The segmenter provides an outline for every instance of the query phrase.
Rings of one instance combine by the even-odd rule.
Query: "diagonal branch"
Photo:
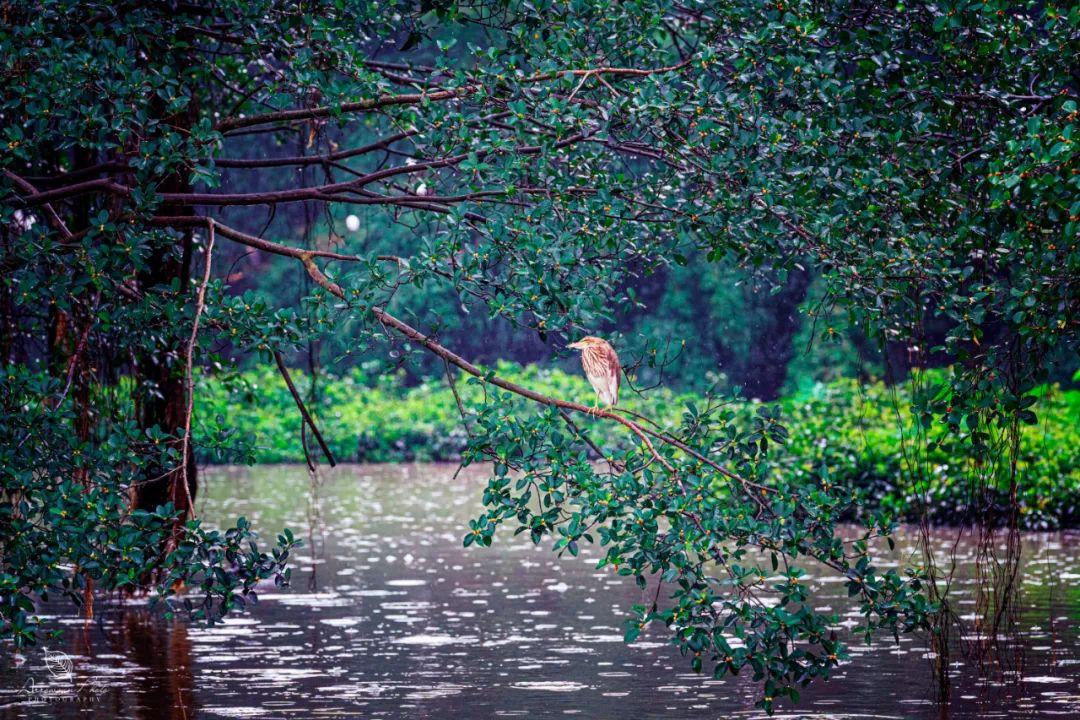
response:
[[[739,483],[748,492],[757,497],[752,491],[767,492],[772,490],[753,482],[725,468],[671,435],[646,427],[611,410],[592,408],[585,405],[548,396],[485,371],[391,314],[381,307],[372,305],[368,309],[380,323],[442,358],[446,362],[486,382],[543,405],[613,421],[625,427],[640,439],[654,459],[674,475],[677,471],[657,450],[652,440],[674,447],[726,477]],[[215,222],[215,226],[221,235],[258,249],[300,260],[315,283],[339,299],[348,301],[345,291],[322,272],[315,261],[316,256],[349,261],[364,261],[362,257],[298,249],[245,234]],[[190,217],[157,217],[153,223],[164,226],[184,226],[206,222],[206,218]]]
[[[658,453],[649,437],[651,433],[636,423],[606,410],[591,408],[581,404],[550,397],[486,372],[399,319],[391,315],[378,305],[368,308],[379,322],[429,350],[443,359],[470,374],[503,389],[541,404],[614,420],[638,436],[648,449],[651,455],[671,473],[675,473],[674,467]],[[346,296],[342,288],[327,277],[318,267],[312,257],[303,259],[306,269],[315,282],[336,297],[345,301]]]
[[[247,246],[257,249],[302,260],[306,257],[319,257],[332,260],[353,261],[363,261],[361,257],[327,251],[296,248],[269,241],[243,232],[213,220],[216,231],[223,236]],[[150,225],[160,227],[202,227],[206,225],[207,219],[199,216],[154,216],[149,221]]]
[[[49,224],[58,231],[65,240],[71,240],[73,236],[71,232],[48,201],[41,202]],[[25,192],[28,193],[30,198],[40,198],[41,194],[32,184],[9,170],[4,170],[4,175],[13,183]]]
[[[318,118],[340,113],[365,112],[395,105],[412,105],[465,97],[481,89],[479,85],[468,85],[461,88],[425,93],[401,94],[385,94],[371,99],[334,106],[322,106],[311,108],[287,110],[244,117],[232,117],[223,119],[215,125],[214,129],[223,133],[242,128],[266,124]]]
[[[275,350],[273,354],[278,368],[301,414],[303,423],[310,427],[319,445],[331,467],[336,467],[336,461],[327,444],[309,412],[294,384],[280,352]]]

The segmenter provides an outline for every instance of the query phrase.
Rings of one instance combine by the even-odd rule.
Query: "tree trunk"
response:
[[[182,446],[188,403],[184,366],[188,339],[186,327],[165,327],[162,333],[169,339],[167,348],[158,352],[143,352],[136,358],[135,379],[148,387],[151,392],[144,393],[138,419],[140,427],[145,430],[155,426],[172,437],[168,445],[176,451],[177,460],[162,467],[151,467],[144,481],[136,489],[134,503],[138,509],[151,510],[170,501],[179,512],[178,526],[191,516],[198,483],[193,446],[188,442],[186,458],[179,458]],[[184,233],[180,256],[169,246],[165,246],[151,256],[144,271],[137,277],[141,293],[171,293],[170,287],[176,283],[178,297],[165,299],[184,307],[189,295],[193,245],[192,230]],[[181,170],[160,185],[160,192],[190,192],[193,188]],[[197,109],[192,102],[182,114],[163,118],[173,127],[191,128],[197,116]],[[155,116],[164,116],[165,109],[161,100],[151,102]],[[192,207],[171,208],[170,213],[177,215],[192,215]]]
[[[161,353],[142,353],[137,359],[136,377],[139,382],[149,385],[151,392],[144,394],[139,420],[140,429],[156,428],[174,437],[168,443],[180,454],[187,409],[187,390],[182,368],[186,348],[182,328],[166,328],[171,346]],[[145,481],[138,486],[135,495],[135,506],[140,509],[151,510],[170,501],[181,513],[181,523],[190,516],[189,495],[193,502],[197,489],[197,470],[194,459],[194,450],[189,442],[186,462],[180,459],[166,467],[151,467]],[[180,295],[185,297],[189,290],[192,239],[189,231],[184,238],[182,255],[178,258],[172,252],[162,252],[151,259],[145,272],[138,277],[140,289],[144,292],[160,291],[175,280],[179,281]],[[163,191],[187,191],[187,183],[175,183],[176,190],[169,188]],[[186,491],[181,476],[185,466],[187,487]],[[188,209],[182,214],[191,214]]]

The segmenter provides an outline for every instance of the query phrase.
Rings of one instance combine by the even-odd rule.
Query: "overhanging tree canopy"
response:
[[[808,606],[796,562],[810,557],[844,574],[866,610],[867,629],[907,630],[926,623],[921,571],[878,573],[867,543],[890,528],[876,519],[853,545],[836,537],[836,520],[854,500],[822,479],[810,487],[770,473],[767,444],[785,439],[778,416],[765,410],[751,427],[738,427],[720,405],[689,409],[683,428],[665,430],[613,410],[600,417],[625,426],[632,446],[601,470],[589,463],[590,440],[571,414],[587,408],[504,382],[439,344],[436,319],[413,307],[408,321],[389,311],[401,286],[445,283],[469,306],[545,335],[585,330],[633,297],[623,293],[629,276],[705,253],[777,272],[810,262],[832,280],[832,298],[882,339],[899,339],[925,354],[922,327],[933,316],[949,322],[946,350],[961,361],[952,385],[925,399],[924,417],[948,423],[975,448],[990,447],[994,427],[1031,419],[1026,392],[1040,378],[1046,354],[1076,337],[1078,183],[1074,135],[1078,90],[1067,59],[1074,52],[1080,11],[1064,3],[958,3],[590,2],[511,3],[57,2],[6,5],[3,32],[3,302],[5,538],[4,626],[27,640],[30,595],[143,584],[149,572],[202,585],[204,613],[228,610],[258,578],[279,572],[292,537],[270,558],[246,547],[247,526],[210,536],[189,516],[196,475],[190,441],[192,365],[214,361],[212,342],[275,354],[348,322],[372,348],[408,340],[495,390],[473,421],[470,458],[496,460],[485,514],[465,539],[489,544],[496,525],[509,520],[573,553],[583,537],[608,545],[607,563],[640,579],[657,572],[674,602],[639,608],[640,622],[662,618],[695,661],[722,674],[749,664],[766,683],[764,704],[835,665],[843,653],[826,617]],[[224,242],[296,259],[317,286],[300,312],[260,312],[230,293],[212,257]],[[359,214],[363,227],[410,226],[416,234],[408,255],[375,255],[339,232],[345,213]],[[265,216],[297,205],[322,210],[326,237],[305,244],[296,233],[266,237]],[[537,417],[516,414],[512,395],[550,407]]]

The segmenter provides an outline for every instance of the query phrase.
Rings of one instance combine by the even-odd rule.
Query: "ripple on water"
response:
[[[393,602],[381,602],[379,607],[390,610],[417,610],[428,609],[434,607],[434,603],[426,601],[397,601]]]
[[[524,681],[510,684],[511,688],[522,690],[535,690],[551,692],[574,692],[589,689],[589,686],[578,682],[562,681]]]
[[[352,599],[334,592],[325,593],[270,593],[259,596],[262,601],[271,600],[286,606],[301,606],[312,608],[344,607],[352,604]]]
[[[216,707],[213,706],[201,708],[202,712],[212,716],[235,718],[264,717],[268,712],[265,708],[259,707],[242,706],[228,707],[224,706]]]
[[[483,468],[448,483],[456,468],[433,466],[338,468],[319,489],[326,541],[312,555],[323,564],[295,569],[293,590],[260,585],[260,604],[243,615],[211,628],[181,622],[140,625],[144,603],[102,604],[102,633],[90,633],[88,649],[73,657],[81,672],[110,688],[108,712],[121,717],[166,717],[176,713],[173,683],[186,683],[199,718],[281,718],[301,709],[305,716],[390,718],[437,717],[551,717],[573,709],[585,717],[662,717],[669,720],[727,717],[766,720],[753,706],[759,691],[746,675],[718,680],[693,673],[659,625],[633,644],[622,644],[620,626],[631,604],[642,601],[636,583],[595,568],[595,559],[553,559],[549,546],[533,546],[528,537],[500,536],[490,549],[462,548],[459,533],[478,510],[486,476]],[[1040,558],[1022,569],[1021,635],[998,638],[1025,653],[1023,671],[981,679],[976,664],[954,654],[949,672],[957,679],[949,714],[955,720],[982,720],[988,717],[1080,717],[1080,599],[1071,590],[1080,578],[1080,535],[1060,534],[1053,543],[1025,534],[1024,558]],[[785,705],[775,717],[838,720],[937,716],[924,641],[908,636],[898,650],[887,637],[871,646],[853,643],[851,660],[828,682],[807,687],[799,706]],[[305,531],[308,478],[304,468],[257,469],[238,474],[245,482],[207,483],[206,522],[224,522],[242,513],[270,532],[287,525]],[[13,656],[0,692],[4,720],[31,720],[101,714],[72,706],[43,707],[26,704],[18,694],[28,678],[45,673],[39,654],[28,651],[22,664]],[[812,607],[854,625],[864,620],[847,598],[846,579],[808,571]],[[69,648],[84,647],[74,636],[86,623],[72,611],[43,606],[43,615],[65,627]],[[973,591],[975,557],[965,540],[959,548],[956,587],[965,594]],[[169,673],[168,693],[162,691],[162,669],[185,663],[190,673]],[[956,605],[967,618],[976,610],[972,599],[959,597]],[[893,561],[916,548],[901,541]],[[934,546],[950,554],[954,538]]]
[[[429,647],[437,647],[458,644],[474,644],[478,642],[477,636],[453,636],[442,634],[419,634],[397,638],[391,641],[395,644],[406,645],[413,645]]]
[[[1027,676],[1022,678],[1021,682],[1044,684],[1058,684],[1070,682],[1069,678],[1052,676]]]
[[[573,637],[574,641],[588,644],[605,643],[620,643],[624,642],[624,636],[617,634],[575,634]]]
[[[452,684],[444,683],[428,688],[419,688],[406,693],[406,699],[418,700],[435,699],[449,697],[460,694],[466,689],[464,686]]]
[[[394,684],[378,682],[359,682],[351,684],[343,684],[318,687],[318,692],[346,699],[357,699],[377,697],[396,688]]]

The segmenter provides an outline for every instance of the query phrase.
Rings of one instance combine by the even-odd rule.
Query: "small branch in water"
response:
[[[311,458],[307,436],[307,423],[302,420],[301,425],[301,444],[304,455],[305,463],[310,473],[315,473],[316,469],[314,462]]]

